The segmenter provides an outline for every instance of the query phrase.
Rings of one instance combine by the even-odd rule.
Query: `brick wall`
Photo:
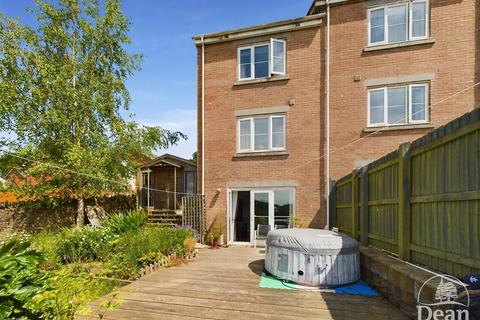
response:
[[[239,181],[282,180],[294,180],[298,182],[296,190],[296,216],[308,225],[322,227],[325,223],[323,162],[318,159],[323,152],[324,130],[324,116],[321,110],[322,89],[320,81],[323,77],[321,65],[321,29],[316,27],[277,35],[273,35],[264,39],[257,38],[206,45],[205,52],[205,191],[207,202],[207,221],[209,228],[214,222],[222,227],[226,236],[226,219],[227,183]],[[235,157],[236,149],[236,122],[235,111],[245,109],[287,106],[289,99],[295,99],[295,105],[289,108],[286,118],[287,136],[286,147],[289,155],[273,156]],[[237,46],[262,41],[276,36],[287,37],[287,75],[290,80],[241,85],[234,85],[237,78]],[[198,63],[198,122],[199,126],[198,153],[198,190],[201,190],[202,157],[201,124],[201,48],[199,48]]]
[[[474,0],[430,0],[430,34],[436,43],[368,52],[362,52],[367,43],[367,7],[373,3],[366,1],[331,7],[331,132],[332,166],[331,175],[336,180],[352,171],[355,160],[373,160],[388,152],[397,148],[401,143],[413,140],[427,133],[429,129],[388,131],[372,135],[341,151],[341,147],[355,140],[370,135],[363,132],[367,122],[367,89],[364,80],[424,73],[435,73],[435,79],[430,82],[430,103],[435,104],[479,80],[479,10],[480,4]],[[437,127],[473,109],[480,102],[479,87],[458,95],[453,99],[433,106],[431,112],[431,122]],[[361,82],[354,82],[354,75],[361,75]]]

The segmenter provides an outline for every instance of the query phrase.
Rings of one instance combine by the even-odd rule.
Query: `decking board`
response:
[[[259,249],[234,247],[217,250],[202,249],[196,260],[187,264],[157,271],[119,290],[119,297],[122,303],[111,311],[105,312],[104,319],[248,319],[352,319],[407,319],[400,311],[381,298],[315,292],[267,289],[258,288],[259,278],[263,268],[263,255]],[[91,316],[81,316],[80,319],[95,319],[99,303],[91,305],[93,311]]]

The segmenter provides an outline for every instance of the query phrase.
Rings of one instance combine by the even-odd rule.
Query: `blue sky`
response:
[[[238,0],[123,0],[123,10],[131,19],[131,36],[133,44],[128,50],[144,54],[142,68],[126,83],[133,99],[129,111],[135,114],[135,119],[140,123],[148,125],[158,125],[164,128],[183,132],[190,138],[167,150],[159,150],[159,154],[166,152],[189,158],[196,149],[196,50],[191,37],[197,34],[214,32],[304,16],[312,0]],[[25,12],[25,8],[33,6],[33,0],[0,0],[0,12],[12,17],[19,17],[23,23],[31,23],[32,19],[31,15]]]

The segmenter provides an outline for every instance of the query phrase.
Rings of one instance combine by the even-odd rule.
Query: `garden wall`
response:
[[[30,203],[26,204],[4,204],[0,209],[0,239],[4,238],[10,234],[21,232],[34,233],[44,230],[48,230],[71,225],[75,223],[76,209],[76,203],[73,201],[56,207],[52,207],[37,205]],[[136,197],[133,195],[119,195],[119,196],[104,198],[98,200],[98,204],[104,208],[107,213],[125,212],[136,208]],[[86,200],[86,205],[94,205],[94,200]]]
[[[396,259],[389,255],[372,247],[360,246],[361,260],[361,277],[376,289],[379,293],[412,319],[417,317],[417,300],[420,289],[425,282],[435,274],[418,268],[399,259]],[[425,285],[422,290],[422,297],[434,297],[436,288]]]

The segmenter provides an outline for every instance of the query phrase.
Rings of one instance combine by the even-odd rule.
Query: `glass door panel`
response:
[[[252,190],[250,198],[251,226],[250,228],[252,242],[254,238],[259,225],[266,225],[270,226],[270,230],[288,228],[290,225],[289,217],[294,215],[295,205],[295,193],[294,189],[278,189],[274,190],[270,189],[271,190]]]
[[[270,192],[265,192],[253,192],[253,208],[254,226],[254,230],[257,230],[258,225],[270,225],[269,217],[270,197]]]
[[[273,228],[278,229],[285,228],[289,228],[289,217],[293,215],[293,206],[294,202],[293,195],[293,190],[274,190],[273,192],[274,198],[273,203],[274,201],[274,224]]]

